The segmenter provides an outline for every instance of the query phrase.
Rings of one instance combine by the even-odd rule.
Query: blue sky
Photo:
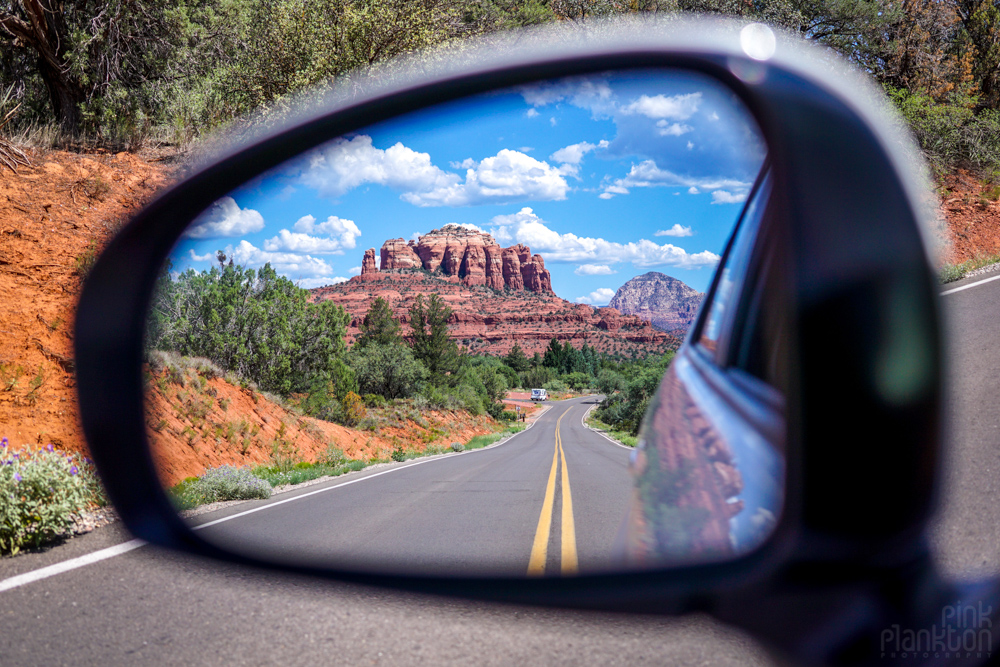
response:
[[[211,268],[216,250],[223,250],[238,263],[257,268],[268,261],[280,273],[308,288],[339,282],[359,273],[364,250],[392,238],[411,239],[452,222],[490,232],[503,247],[522,242],[544,257],[556,294],[571,301],[604,305],[622,283],[649,270],[667,273],[703,292],[764,158],[764,147],[755,124],[730,91],[711,80],[691,73],[670,70],[610,74],[563,80],[498,92],[428,109],[333,140],[277,168],[218,201],[195,222],[171,255],[176,270]]]

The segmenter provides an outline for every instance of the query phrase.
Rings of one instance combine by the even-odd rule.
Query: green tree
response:
[[[345,350],[344,336],[349,318],[342,308],[328,301],[309,303],[307,290],[299,288],[266,265],[258,270],[230,265],[205,272],[189,270],[174,279],[163,275],[154,299],[147,345],[150,349],[173,350],[185,355],[207,357],[219,365],[255,382],[263,389],[286,395],[307,390],[318,380],[333,380]]]
[[[375,343],[382,345],[397,345],[402,342],[401,329],[399,322],[394,318],[392,309],[384,298],[378,297],[371,304],[368,311],[360,325],[362,333],[354,344],[360,348],[363,348],[370,344]]]
[[[378,394],[388,399],[407,398],[415,393],[419,385],[427,377],[427,370],[413,355],[408,347],[396,344],[384,344],[373,342],[363,348],[354,348],[348,356],[348,363],[354,371],[361,394]]]
[[[564,382],[568,385],[575,391],[581,391],[585,389],[590,385],[591,379],[589,375],[583,372],[576,371],[568,374],[563,377]]]
[[[563,365],[564,349],[561,343],[554,337],[553,337],[546,349],[541,363],[546,367],[554,369],[559,374]]]
[[[457,372],[461,364],[461,357],[457,344],[449,337],[448,322],[453,310],[445,304],[438,294],[433,293],[425,303],[422,294],[418,294],[416,300],[409,310],[410,324],[412,331],[412,348],[414,356],[426,366],[433,379],[439,380],[448,374]]]
[[[164,121],[164,112],[221,62],[234,53],[244,4],[227,0],[75,0],[10,0],[0,3],[0,79],[17,82],[17,93],[27,105],[27,122],[57,120],[65,134],[75,136],[85,131],[102,140],[122,141],[149,130],[151,123]]]
[[[503,362],[514,371],[519,373],[527,370],[530,366],[530,362],[517,342],[503,359]]]

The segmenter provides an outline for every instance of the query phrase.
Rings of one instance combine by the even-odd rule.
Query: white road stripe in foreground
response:
[[[6,579],[0,581],[0,592],[8,590],[110,558],[123,554],[145,545],[145,541],[137,539],[107,548]],[[203,524],[192,526],[192,530],[199,530],[266,509],[335,489],[417,465],[447,458],[450,455],[433,457],[404,466],[394,468],[351,480],[340,484],[309,492],[232,515]],[[530,429],[538,421],[533,422],[522,431],[513,435],[501,444],[506,444],[516,436]],[[492,447],[458,453],[458,455],[479,453]],[[546,406],[538,416],[542,416],[550,406]]]
[[[940,293],[941,297],[942,296],[965,290],[982,284],[997,280],[1000,280],[1000,275],[985,279],[956,288],[945,291]]]
[[[120,555],[145,545],[145,541],[138,539],[133,540],[94,552],[19,575],[0,581],[0,592],[11,589],[81,567],[106,559]]]

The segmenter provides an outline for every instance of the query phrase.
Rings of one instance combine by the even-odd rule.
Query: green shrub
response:
[[[185,480],[171,490],[176,502],[183,508],[191,507],[212,502],[234,500],[265,499],[271,496],[271,484],[257,476],[247,467],[235,467],[227,464],[208,470],[198,478]]]
[[[559,379],[554,379],[544,384],[542,388],[549,392],[555,393],[556,392],[565,392],[567,389],[567,385]]]
[[[937,173],[947,173],[958,167],[966,167],[978,170],[991,170],[1000,167],[1000,111],[993,109],[985,109],[977,113],[972,108],[971,100],[956,99],[946,103],[936,102],[928,96],[887,86],[886,90],[896,107],[905,119],[921,148]]]
[[[92,506],[107,502],[93,468],[87,459],[56,451],[51,444],[35,452],[26,448],[13,449],[6,437],[0,440],[0,554],[16,554],[25,546],[37,547],[66,533],[72,524],[74,516]]]
[[[362,398],[366,407],[373,408],[378,408],[386,406],[388,402],[384,397],[378,394],[373,394],[369,393],[364,395]]]
[[[359,424],[367,415],[364,403],[359,395],[353,392],[348,392],[341,402],[344,414],[344,423],[349,426]]]

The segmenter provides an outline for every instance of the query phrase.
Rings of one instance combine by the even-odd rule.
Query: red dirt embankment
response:
[[[996,196],[997,185],[985,182],[962,170],[944,178],[941,208],[946,220],[951,243],[949,251],[944,258],[947,263],[957,264],[986,255],[1000,254],[1000,202],[991,198]]]
[[[316,462],[330,446],[338,447],[348,458],[359,460],[388,459],[394,449],[422,452],[430,445],[447,446],[454,442],[465,443],[474,436],[494,432],[498,425],[487,415],[473,416],[463,411],[425,411],[421,413],[402,403],[367,412],[376,431],[353,429],[298,414],[270,400],[254,389],[236,386],[219,377],[187,369],[181,375],[164,371],[151,377],[147,394],[147,422],[160,475],[166,485],[172,486],[186,477],[200,475],[208,468],[225,464],[254,466],[271,464],[278,455],[294,460]]]
[[[17,444],[53,444],[68,451],[85,452],[77,415],[72,343],[76,300],[81,282],[77,267],[78,259],[99,243],[168,180],[163,166],[124,153],[116,155],[28,151],[33,166],[20,168],[18,174],[0,171],[0,434]]]

